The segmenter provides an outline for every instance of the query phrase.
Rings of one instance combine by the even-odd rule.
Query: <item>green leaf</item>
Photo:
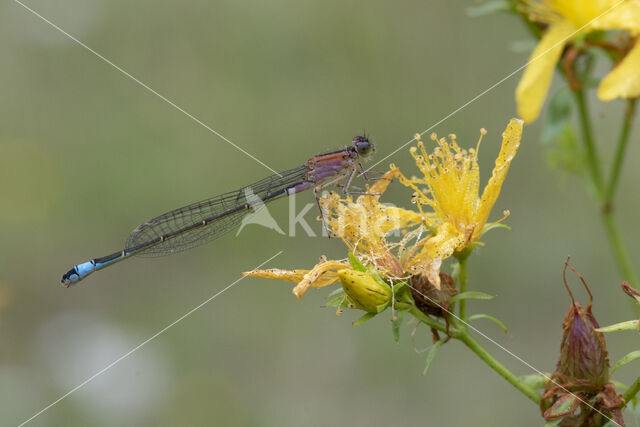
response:
[[[640,320],[632,320],[618,323],[608,326],[603,327],[596,329],[596,331],[605,333],[610,332],[626,330],[640,330]]]
[[[403,282],[396,283],[394,284],[392,289],[394,294],[398,294],[402,289],[403,287],[408,286],[407,282],[403,281]]]
[[[391,304],[391,300],[390,300],[385,303],[377,306],[376,307],[376,313],[380,313],[387,309],[387,307]]]
[[[381,285],[387,288],[392,295],[393,293],[393,291],[390,285],[383,280],[378,273],[372,272],[368,274]]]
[[[376,316],[379,313],[366,313],[357,320],[351,325],[356,326],[357,326],[362,324]]]
[[[492,321],[499,325],[503,330],[506,334],[508,334],[508,330],[504,323],[495,317],[485,314],[477,314],[470,316],[467,321],[472,321],[478,319],[484,318]]]
[[[487,226],[482,230],[481,236],[484,236],[484,234],[491,230],[500,228],[505,229],[510,231],[512,230],[511,227],[508,226],[502,223],[494,223]]]
[[[574,105],[574,100],[571,90],[566,86],[564,86],[553,94],[550,100],[546,118],[542,128],[541,139],[542,143],[547,146],[546,160],[548,164],[551,168],[563,170],[572,173],[580,173],[584,168],[584,157],[581,151],[576,132],[571,122],[571,118]]]
[[[640,359],[640,350],[636,350],[638,351],[633,351],[622,357],[613,367],[611,371],[611,375],[612,374],[619,368],[635,360]]]
[[[477,291],[468,291],[456,295],[451,298],[450,303],[452,304],[458,301],[465,299],[492,300],[494,296],[481,292]]]
[[[342,287],[339,287],[333,291],[324,298],[326,299],[330,299],[335,297],[335,296],[343,294],[343,292],[344,292]]]
[[[541,135],[541,139],[543,143],[551,143],[559,136],[569,122],[571,117],[574,101],[571,91],[567,86],[563,86],[552,95],[550,100],[546,120]]]
[[[460,273],[460,262],[456,260],[456,261],[452,263],[451,268],[451,276],[456,283],[458,282]]]
[[[349,302],[348,298],[344,295],[342,295],[336,297],[325,304],[325,307],[345,307],[345,308],[349,306]]]
[[[426,375],[433,360],[438,350],[444,342],[447,339],[443,337],[443,338],[438,341],[432,345],[427,355],[425,366],[425,367],[423,371],[423,375]]]
[[[400,338],[400,328],[404,319],[405,315],[407,314],[408,310],[397,310],[394,314],[392,320],[392,330],[395,342],[398,343]]]
[[[414,301],[413,296],[409,287],[407,286],[403,286],[399,291],[395,292],[395,296],[396,300],[397,301],[401,303],[414,304]]]
[[[565,394],[557,400],[554,403],[548,410],[544,412],[545,417],[559,417],[560,420],[565,416],[572,412],[570,410],[575,409],[579,402],[579,398],[575,395]],[[551,422],[560,421],[558,420],[554,420]]]
[[[354,254],[350,252],[348,255],[349,261],[351,266],[353,270],[362,272],[366,272],[367,268],[362,264]]]
[[[467,16],[472,17],[480,17],[500,12],[506,12],[513,11],[513,8],[510,2],[506,0],[491,0],[477,6],[469,7],[465,10]]]
[[[577,134],[573,127],[567,124],[556,138],[552,147],[548,149],[546,156],[547,163],[550,168],[561,170],[569,173],[580,174],[584,169],[585,161],[584,156],[579,147]]]
[[[530,375],[525,375],[518,377],[521,381],[530,387],[534,389],[544,389],[547,384],[549,375],[545,376],[540,374],[528,374]]]

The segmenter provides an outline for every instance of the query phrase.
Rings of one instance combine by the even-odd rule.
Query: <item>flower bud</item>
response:
[[[349,269],[338,270],[337,274],[340,278],[345,293],[357,308],[372,313],[379,313],[381,305],[383,306],[391,300],[392,294],[391,288],[387,285],[381,283],[368,273]]]
[[[571,305],[563,321],[563,337],[561,345],[561,353],[556,370],[551,377],[552,381],[548,382],[541,400],[541,408],[544,418],[548,421],[559,421],[561,425],[576,425],[587,426],[604,424],[603,416],[613,419],[618,425],[624,425],[621,410],[625,403],[613,384],[609,382],[609,362],[604,335],[596,330],[599,326],[591,311],[593,297],[583,277],[566,261],[563,273],[564,284],[571,298]],[[580,303],[576,302],[566,280],[566,271],[567,267],[574,271],[581,281],[590,297],[589,306],[585,309]]]
[[[588,391],[600,389],[608,382],[608,372],[609,364],[604,335],[596,330],[599,326],[591,311],[593,300],[590,290],[583,278],[567,261],[563,273],[563,281],[571,299],[571,305],[563,321],[563,337],[561,345],[561,353],[558,363],[556,373],[561,381],[573,385],[573,390]],[[589,305],[586,310],[580,303],[576,302],[566,280],[566,268],[570,267],[582,282],[590,297]]]
[[[605,341],[602,333],[595,331],[600,326],[591,312],[591,303],[586,310],[579,302],[573,302],[567,313],[563,322],[564,333],[561,345],[561,353],[557,368],[558,372],[570,383],[577,385],[576,389],[588,390],[602,388],[608,381],[608,372],[609,364]]]

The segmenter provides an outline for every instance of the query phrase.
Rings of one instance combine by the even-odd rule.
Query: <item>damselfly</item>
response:
[[[171,211],[150,220],[135,228],[128,238],[123,250],[76,265],[62,276],[61,282],[66,286],[71,286],[96,271],[135,255],[152,256],[168,255],[198,246],[218,238],[240,225],[242,219],[264,203],[312,188],[318,202],[317,192],[329,186],[342,183],[343,192],[349,193],[349,187],[355,174],[359,169],[366,180],[367,178],[360,159],[374,151],[373,144],[364,136],[355,136],[351,145],[342,150],[319,155],[311,158],[303,165],[268,177],[246,187]]]

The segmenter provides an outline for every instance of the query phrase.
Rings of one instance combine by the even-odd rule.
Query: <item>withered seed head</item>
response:
[[[599,326],[589,307],[586,311],[579,302],[573,302],[567,313],[563,322],[564,333],[561,346],[561,353],[557,368],[558,373],[569,383],[570,389],[587,391],[603,387],[608,381],[609,364],[605,341],[602,333],[595,331]]]
[[[591,311],[593,299],[587,284],[579,273],[567,262],[563,271],[563,280],[571,298],[572,302],[563,322],[563,337],[561,345],[561,353],[557,368],[557,372],[562,380],[568,384],[573,390],[587,391],[602,388],[608,381],[609,362],[604,335],[594,330],[600,327]],[[570,268],[578,275],[590,297],[589,305],[586,310],[580,303],[575,301],[566,279],[566,267]]]
[[[452,277],[446,273],[440,272],[439,274],[441,282],[441,289],[437,289],[428,279],[426,275],[420,274],[413,275],[409,281],[413,297],[415,301],[416,307],[426,314],[442,317],[446,317],[445,312],[449,309],[451,297],[459,293]]]

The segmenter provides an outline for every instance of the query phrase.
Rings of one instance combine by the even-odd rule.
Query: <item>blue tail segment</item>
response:
[[[123,259],[131,254],[123,250],[123,251],[114,253],[104,257],[98,258],[76,265],[62,276],[61,283],[67,287],[71,286],[83,279],[92,273]]]

